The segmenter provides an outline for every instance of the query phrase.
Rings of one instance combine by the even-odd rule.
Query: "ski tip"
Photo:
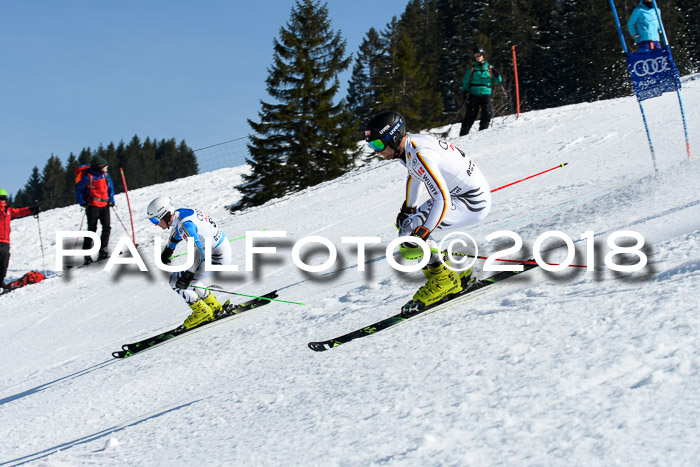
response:
[[[314,351],[319,352],[327,350],[331,348],[327,343],[319,342],[309,342],[308,345],[309,348]]]
[[[122,351],[116,351],[112,353],[112,355],[113,357],[119,359],[125,358],[126,354],[126,352]]]

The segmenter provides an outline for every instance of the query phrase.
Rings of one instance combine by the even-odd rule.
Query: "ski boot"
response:
[[[193,311],[184,322],[183,325],[186,329],[191,329],[201,324],[214,320],[214,313],[207,303],[202,299],[200,299],[189,305]]]
[[[476,282],[476,278],[471,268],[464,271],[459,271],[459,278],[462,285],[462,290],[465,291],[469,290]]]
[[[110,255],[109,254],[106,249],[101,249],[103,250],[99,250],[97,261],[102,261],[109,258]]]
[[[217,319],[222,318],[227,315],[232,314],[232,310],[231,301],[227,299],[223,306],[216,297],[210,291],[208,295],[202,299],[208,305],[214,313],[214,318]]]
[[[222,309],[222,305],[214,295],[209,291],[207,291],[208,293],[204,298],[203,296],[203,301],[216,313],[220,311]]]
[[[448,260],[434,267],[426,267],[422,270],[427,279],[427,281],[414,295],[412,300],[402,307],[402,314],[407,315],[417,312],[446,298],[450,295],[458,293],[463,290],[462,281],[460,275],[455,271],[449,268],[450,264]]]

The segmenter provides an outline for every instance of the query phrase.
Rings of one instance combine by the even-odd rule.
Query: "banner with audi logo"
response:
[[[681,85],[678,71],[667,47],[662,48],[643,53],[627,53],[627,64],[632,80],[634,89],[640,101],[659,96],[663,93],[668,92],[673,92],[680,89]]]

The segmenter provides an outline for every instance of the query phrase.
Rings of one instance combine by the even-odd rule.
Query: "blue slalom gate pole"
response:
[[[677,88],[676,91],[679,103],[682,121],[683,123],[686,148],[688,159],[692,159],[691,151],[686,120],[685,116],[680,92],[680,88]],[[663,23],[659,14],[659,10],[656,3],[656,0],[652,0],[653,6],[654,6],[657,19],[661,28],[661,31],[664,42],[668,47],[668,51],[670,60],[672,61],[671,51],[669,43]]]
[[[688,159],[692,159],[690,145],[686,120],[685,116],[680,92],[680,88],[676,88],[676,93],[678,98],[682,121],[683,123],[686,148]],[[663,23],[659,14],[659,10],[656,3],[656,0],[652,0],[653,6],[654,6],[657,19],[661,28],[661,31],[664,42],[667,46],[670,60],[673,61],[672,57],[669,43]]]
[[[623,49],[626,55],[628,51],[622,30],[619,20],[615,5],[614,6],[613,0],[609,0],[609,2],[613,11],[618,33],[619,34]]]
[[[628,51],[617,11],[613,0],[609,0],[622,46],[627,58],[627,63],[640,109],[651,153],[654,170],[657,171],[656,159],[647,121],[641,100],[659,96],[663,93],[675,90],[677,95],[684,129],[686,149],[688,158],[692,159],[686,119],[680,93],[680,76],[672,57],[671,50],[656,2],[656,0],[652,0],[661,33],[665,46],[658,50],[651,50],[648,55],[644,53],[632,53]]]
[[[688,130],[683,107],[680,92],[680,90],[677,90],[677,94],[683,123],[684,131],[685,136],[686,148],[688,159],[692,159],[691,150],[688,134]]]
[[[641,100],[637,99],[640,109],[643,120],[644,125],[650,149],[653,166],[655,172],[658,172],[657,164],[656,163],[655,150],[654,150],[645,114],[642,104]]]
[[[643,120],[645,130],[651,154],[654,171],[657,172],[658,170],[656,162],[655,153],[652,142],[647,121],[641,100],[639,98],[635,93]],[[628,51],[625,40],[620,23],[616,8],[613,0],[609,0],[610,5],[612,9],[618,32],[625,55],[627,55]]]

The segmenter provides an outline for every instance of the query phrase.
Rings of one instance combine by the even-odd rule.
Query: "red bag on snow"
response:
[[[41,272],[35,271],[31,271],[22,276],[21,278],[6,284],[4,288],[8,291],[23,287],[29,284],[32,284],[40,282],[46,278]]]

